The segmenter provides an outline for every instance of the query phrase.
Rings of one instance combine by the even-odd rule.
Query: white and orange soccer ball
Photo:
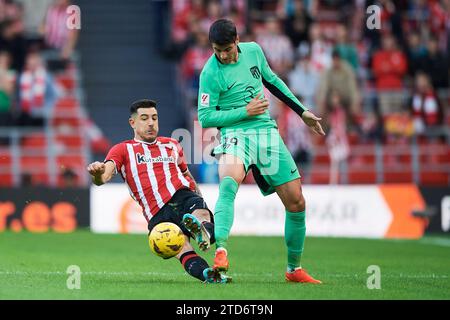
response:
[[[185,242],[185,237],[182,231],[176,224],[168,222],[164,222],[156,225],[152,230],[149,236],[149,244],[151,251],[160,257],[164,259],[168,259],[177,255],[182,249]]]

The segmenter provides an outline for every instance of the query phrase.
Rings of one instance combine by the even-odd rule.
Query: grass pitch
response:
[[[148,247],[146,235],[101,235],[82,230],[70,234],[45,233],[40,234],[4,232],[0,234],[0,299],[174,299],[187,300],[210,299],[255,299],[259,300],[274,299],[292,300],[303,299],[450,299],[450,238],[436,237],[426,237],[420,240],[386,240],[323,238],[307,237],[302,264],[313,276],[323,281],[323,285],[303,285],[284,282],[286,255],[283,237],[254,237],[232,236],[229,243],[230,274],[233,278],[233,283],[225,285],[204,284],[186,274],[177,259],[163,260],[153,255]],[[67,267],[77,265],[81,270],[81,289],[72,290],[67,289]],[[366,272],[371,264],[379,266],[381,273],[381,289],[367,289],[367,280],[372,275]],[[213,261],[213,249],[203,255],[209,263]]]

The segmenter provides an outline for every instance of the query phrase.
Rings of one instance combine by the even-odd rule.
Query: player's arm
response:
[[[321,118],[317,117],[304,106],[294,95],[287,86],[271,69],[263,52],[261,48],[257,44],[258,48],[258,53],[262,62],[262,81],[265,87],[274,95],[283,102],[301,117],[304,122],[314,131],[318,134],[325,135],[320,123]]]
[[[210,74],[207,72],[202,72],[200,76],[200,83],[198,101],[198,120],[203,128],[216,127],[226,127],[234,124],[247,118],[248,116],[246,108],[238,108],[226,111],[222,110],[218,110],[218,104],[220,92],[220,86],[215,76]]]
[[[190,181],[190,188],[195,190],[195,192],[201,196],[202,196],[194,177],[193,177],[188,168],[187,163],[182,146],[179,142],[176,142],[176,146],[178,151],[178,157],[177,164],[181,171],[183,175],[189,179],[186,180]]]
[[[107,182],[112,178],[116,171],[115,164],[113,161],[109,161],[103,162],[96,161],[88,165],[87,169],[92,178],[92,182],[96,185],[99,186],[106,183]]]
[[[188,169],[185,170],[187,171],[183,172],[183,174],[185,177],[189,177],[190,181],[192,181],[192,183],[195,189],[195,192],[202,197],[203,197],[201,192],[195,179]]]
[[[265,87],[274,95],[283,102],[301,117],[303,113],[308,110],[294,95],[283,81],[272,71],[262,50],[258,44],[258,48],[257,52],[261,61],[262,61],[261,65],[262,81]]]

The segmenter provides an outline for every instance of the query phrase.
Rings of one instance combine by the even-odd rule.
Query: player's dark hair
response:
[[[155,108],[156,110],[156,103],[154,100],[144,99],[140,99],[142,100],[138,100],[132,103],[130,107],[130,115],[132,115],[135,113],[137,113],[137,110],[141,108]]]
[[[226,45],[235,42],[237,35],[236,27],[233,21],[226,19],[219,19],[212,24],[209,30],[209,39],[210,43],[214,43],[218,45]]]

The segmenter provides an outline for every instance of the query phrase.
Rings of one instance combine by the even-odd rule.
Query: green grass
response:
[[[4,232],[0,234],[0,299],[226,299],[428,299],[450,299],[450,238],[428,237],[417,241],[328,238],[307,238],[302,262],[304,267],[314,276],[323,281],[323,285],[303,285],[284,282],[286,256],[283,237],[232,237],[229,242],[230,275],[233,276],[233,283],[225,285],[206,285],[187,275],[176,259],[163,260],[151,254],[145,235],[105,235],[93,234],[87,231],[78,231],[71,234],[60,234],[52,233],[40,234]],[[65,284],[69,276],[66,272],[69,265],[79,265],[81,273],[81,290],[69,290]],[[378,265],[381,270],[381,289],[369,290],[366,285],[369,275],[366,268],[371,265]],[[213,258],[213,251],[202,255],[210,262]]]

